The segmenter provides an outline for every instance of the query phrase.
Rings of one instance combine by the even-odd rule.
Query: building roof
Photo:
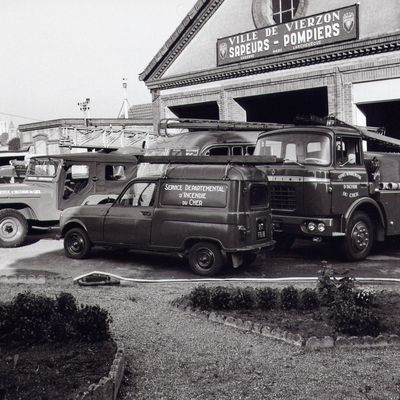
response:
[[[380,53],[400,51],[400,35],[399,31],[383,33],[369,37],[347,42],[340,42],[319,47],[306,48],[301,50],[267,57],[261,57],[204,70],[184,73],[177,76],[164,77],[164,73],[168,69],[225,0],[198,0],[185,18],[144,70],[139,76],[140,80],[145,81],[147,86],[151,89],[159,89],[163,90],[185,86],[189,86],[252,75],[260,74],[269,72],[325,63]]]
[[[129,110],[129,117],[130,119],[139,120],[148,120],[152,121],[153,119],[153,114],[152,103],[147,103],[143,104],[140,104],[131,106]]]
[[[145,69],[139,76],[140,80],[145,81],[149,78],[157,67],[163,60],[163,59],[172,52],[173,54],[169,56],[169,61],[173,61],[177,55],[183,50],[197,31],[202,28],[202,27],[209,17],[221,5],[224,0],[197,0],[193,8],[189,12],[177,28],[151,61]],[[180,40],[185,33],[186,37],[184,41]]]

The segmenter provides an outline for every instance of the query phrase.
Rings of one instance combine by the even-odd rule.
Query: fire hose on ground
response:
[[[152,284],[191,283],[270,283],[314,283],[318,281],[319,277],[300,277],[278,278],[191,278],[151,279],[129,278],[106,272],[98,271],[93,271],[74,278],[74,283],[83,286],[97,286],[127,284],[131,283],[138,284]],[[355,281],[361,283],[400,283],[400,279],[394,278],[355,278]]]

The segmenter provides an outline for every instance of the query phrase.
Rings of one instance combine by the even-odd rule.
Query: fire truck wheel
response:
[[[86,232],[81,228],[72,228],[65,234],[64,241],[64,250],[67,257],[74,259],[82,259],[86,258],[89,254],[91,249],[91,244],[88,236]]]
[[[342,242],[342,252],[346,259],[350,261],[357,261],[366,258],[370,252],[373,244],[374,238],[373,224],[369,215],[361,211],[357,211],[352,216],[348,224],[346,235]]]
[[[16,210],[12,209],[4,209],[0,211],[0,247],[6,248],[10,248],[17,247],[21,246],[25,240],[28,230],[28,224],[26,219],[21,213]]]
[[[220,248],[216,244],[209,242],[199,242],[192,246],[189,252],[189,257],[188,259],[191,270],[195,273],[199,275],[206,276],[212,276],[220,272],[224,264],[224,260]]]

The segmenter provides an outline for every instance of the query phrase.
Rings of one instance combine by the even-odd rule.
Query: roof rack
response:
[[[159,124],[159,134],[163,136],[174,136],[178,134],[194,131],[217,130],[253,131],[262,131],[280,129],[287,127],[291,127],[294,125],[276,123],[262,122],[253,122],[233,121],[202,119],[188,119],[171,118],[167,119],[162,119]],[[171,130],[175,130],[172,134]]]

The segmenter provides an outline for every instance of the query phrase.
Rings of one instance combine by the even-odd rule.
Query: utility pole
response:
[[[118,115],[118,118],[122,118],[121,117],[123,113],[125,119],[128,119],[129,117],[129,111],[130,105],[128,100],[127,89],[127,79],[125,78],[124,77],[122,83],[123,91],[123,95],[124,97],[122,106]]]
[[[90,98],[86,98],[86,100],[82,102],[79,102],[78,105],[80,108],[80,109],[84,114],[84,123],[87,127],[88,123],[88,119],[90,119],[90,105],[89,107],[90,102]]]

